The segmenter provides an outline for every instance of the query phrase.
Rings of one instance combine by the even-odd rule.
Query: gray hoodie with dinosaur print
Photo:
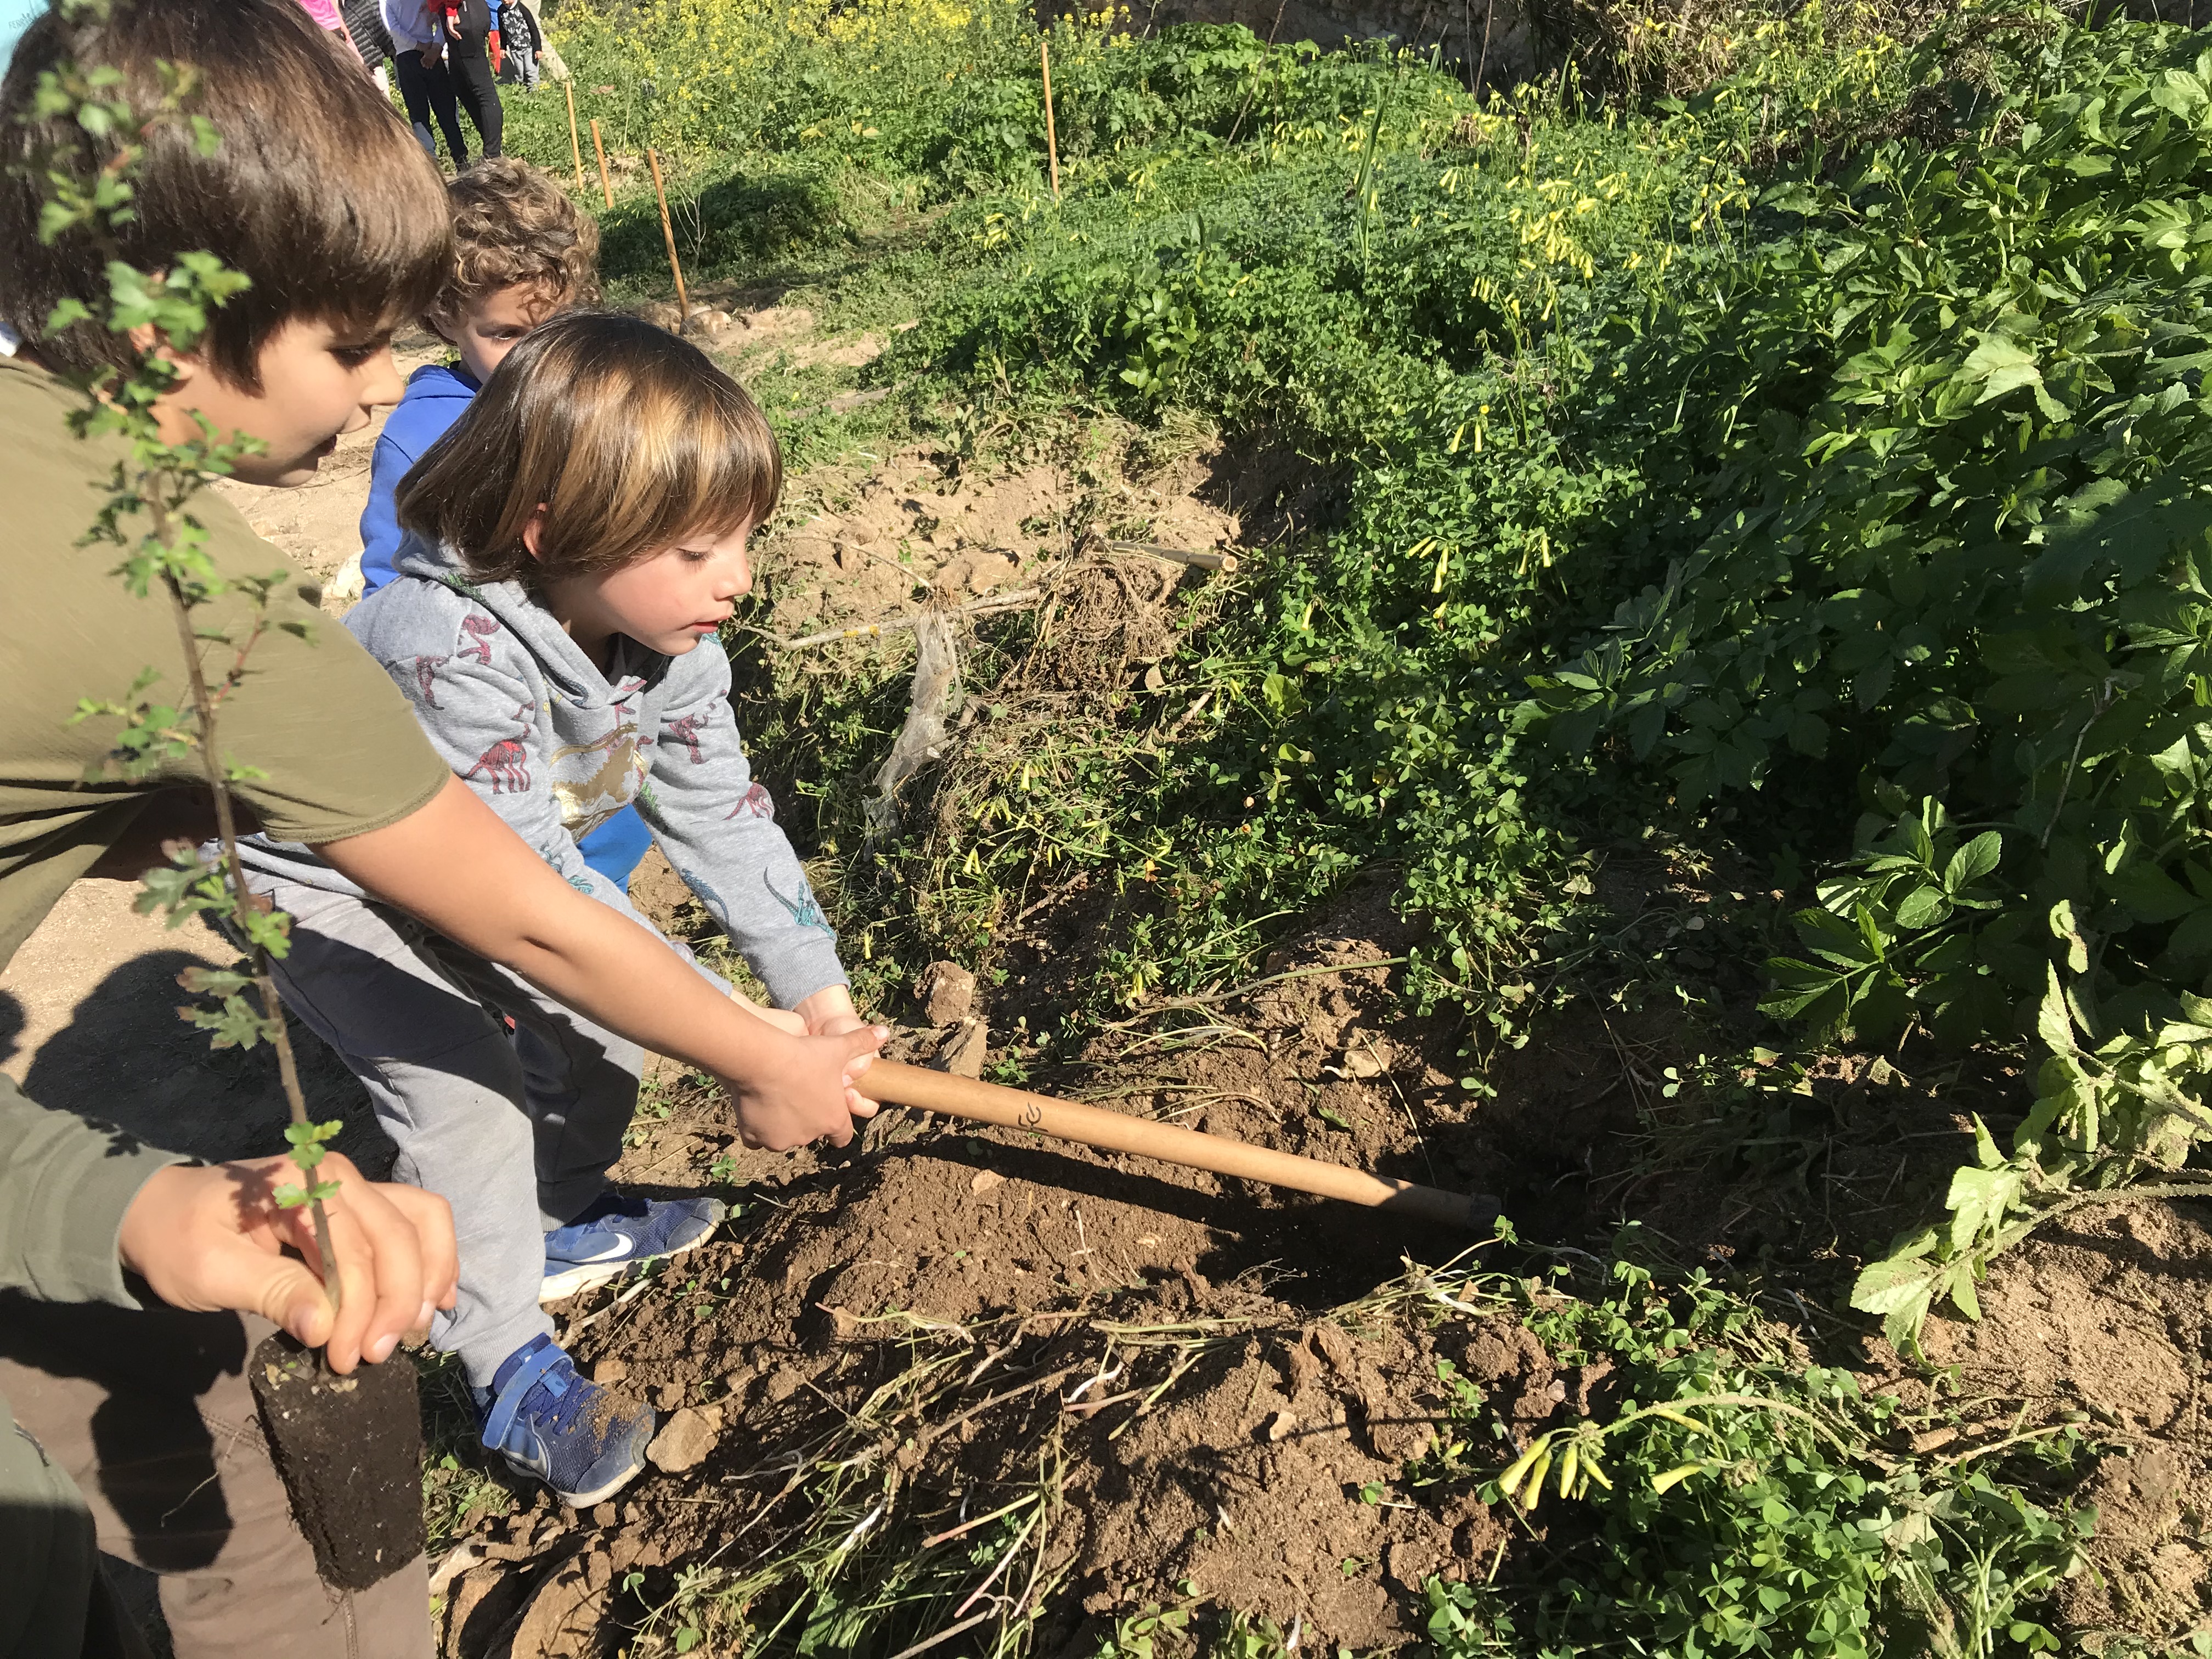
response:
[[[349,612],[344,623],[410,698],[425,732],[454,772],[574,886],[635,917],[626,893],[586,863],[576,843],[634,800],[665,856],[764,982],[774,1002],[787,1009],[819,989],[846,982],[833,933],[780,825],[767,789],[752,779],[729,700],[731,673],[726,652],[711,638],[681,657],[665,657],[618,635],[605,674],[520,582],[471,583],[451,557],[410,537],[397,557],[398,577]],[[250,867],[289,880],[357,896],[361,890],[302,846],[256,839],[245,848]]]

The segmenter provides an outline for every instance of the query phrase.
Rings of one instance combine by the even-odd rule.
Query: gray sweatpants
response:
[[[545,1267],[543,1231],[565,1224],[600,1196],[635,1107],[642,1050],[549,999],[513,973],[465,950],[403,913],[382,905],[257,874],[252,884],[292,916],[290,953],[275,967],[285,1004],[338,1054],[368,1089],[379,1121],[398,1150],[394,1177],[445,1196],[453,1207],[459,1251],[459,1303],[433,1323],[433,1345],[460,1356],[472,1384],[487,1388],[501,1363],[534,1335],[554,1328],[538,1301]]]

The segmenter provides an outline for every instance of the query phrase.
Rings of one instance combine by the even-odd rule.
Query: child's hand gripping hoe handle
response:
[[[1453,1226],[1487,1231],[1498,1217],[1495,1200],[1458,1194],[1166,1124],[879,1058],[863,1074],[860,1089],[876,1100],[1046,1134],[1089,1146],[1289,1188]]]

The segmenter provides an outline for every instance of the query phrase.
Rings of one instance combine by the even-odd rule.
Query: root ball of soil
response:
[[[319,1352],[309,1352],[281,1332],[261,1342],[249,1359],[248,1370],[262,1419],[297,1522],[311,1543],[322,1579],[337,1590],[365,1590],[422,1554],[427,1542],[422,1504],[422,1448],[417,1376],[413,1364],[401,1357],[340,1377],[328,1371]]]

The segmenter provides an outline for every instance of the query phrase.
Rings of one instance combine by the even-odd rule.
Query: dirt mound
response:
[[[542,1508],[478,1535],[527,1559],[477,1564],[454,1586],[448,1654],[510,1652],[532,1614],[609,1586],[597,1641],[651,1641],[678,1618],[735,1642],[738,1601],[752,1629],[812,1599],[791,1565],[862,1525],[888,1576],[944,1574],[959,1587],[889,1620],[886,1652],[951,1623],[998,1554],[1028,1586],[1002,1584],[979,1603],[995,1619],[1037,1618],[1033,1651],[1060,1652],[1093,1621],[1190,1584],[1194,1594],[1357,1649],[1400,1644],[1419,1632],[1424,1578],[1488,1572],[1504,1534],[1462,1480],[1413,1505],[1382,1494],[1455,1419],[1445,1361],[1520,1426],[1591,1408],[1589,1387],[1510,1320],[1431,1331],[1394,1316],[1408,1256],[1437,1261],[1473,1243],[1343,1206],[1009,1132],[886,1111],[850,1158],[749,1154],[716,1109],[692,1100],[633,1152],[620,1174],[669,1190],[708,1168],[746,1187],[733,1228],[659,1279],[571,1304],[563,1338],[597,1377],[684,1413],[681,1474],[648,1474],[619,1500],[571,1521]],[[1474,1104],[1422,1055],[1429,1034],[1392,1015],[1386,941],[1346,936],[1352,905],[1321,937],[1288,947],[1271,981],[1212,1010],[1210,1046],[1164,1051],[1141,1029],[1108,1033],[1084,1063],[1037,1079],[1039,1087],[1349,1163],[1419,1164],[1423,1143],[1463,1133]],[[1314,1079],[1316,1064],[1373,1050],[1388,1070]],[[994,1018],[1003,1020],[1024,992],[1001,987]],[[959,1530],[1012,1503],[994,1531]],[[934,1038],[916,1032],[898,1050],[919,1058]],[[1151,1031],[1188,1026],[1169,1008]]]
[[[1237,544],[1242,531],[1237,512],[1214,504],[1212,464],[1219,445],[1195,434],[1139,480],[1116,469],[1079,460],[1036,460],[994,471],[979,469],[939,450],[909,449],[866,473],[825,468],[795,483],[771,535],[762,539],[757,554],[773,599],[777,628],[787,635],[988,595],[1031,583],[1041,570],[1106,538],[1134,538],[1196,552]],[[1097,441],[1127,446],[1132,436],[1117,429]]]
[[[696,1252],[661,1295],[589,1316],[570,1344],[599,1376],[687,1417],[705,1455],[680,1475],[647,1475],[620,1502],[576,1518],[535,1517],[532,1564],[490,1563],[464,1578],[471,1610],[517,1574],[538,1583],[529,1598],[509,1594],[514,1654],[604,1651],[707,1565],[734,1583],[805,1544],[826,1498],[816,1476],[837,1466],[872,1511],[897,1510],[903,1550],[1014,1500],[1036,1511],[1029,1605],[1049,1608],[1039,1650],[1063,1648],[1084,1621],[1188,1581],[1208,1597],[1357,1648],[1395,1645],[1415,1633],[1419,1583],[1486,1566],[1504,1533],[1466,1490],[1424,1507],[1371,1500],[1449,1419],[1435,1345],[1352,1309],[1329,1319],[1270,1291],[1261,1254],[1310,1260],[1313,1225],[1177,1171],[1121,1170],[1079,1152],[905,1122],[845,1170],[823,1170],[750,1212],[752,1231]],[[1575,1406],[1539,1344],[1508,1322],[1456,1346],[1453,1359],[1532,1426]],[[526,1644],[520,1633],[557,1620],[570,1601],[641,1574],[600,1608],[599,1647]],[[1333,1244],[1384,1269],[1388,1250],[1363,1249],[1340,1218]],[[483,1653],[456,1628],[448,1653]]]
[[[2212,1231],[2197,1213],[2161,1203],[2093,1208],[2051,1226],[1997,1266],[1980,1295],[1984,1316],[1978,1323],[1931,1320],[1924,1340],[1931,1360],[1957,1368],[1961,1395],[1985,1393],[2016,1412],[2027,1430],[2080,1417],[2106,1453],[2080,1497],[2099,1511],[2091,1558],[2099,1571],[2068,1582],[2060,1601],[2067,1622],[2089,1627],[2185,1629],[2199,1626],[2212,1602],[2200,1532],[2212,1509],[2212,1458],[2208,1458],[2203,1359],[2212,1290]]]

